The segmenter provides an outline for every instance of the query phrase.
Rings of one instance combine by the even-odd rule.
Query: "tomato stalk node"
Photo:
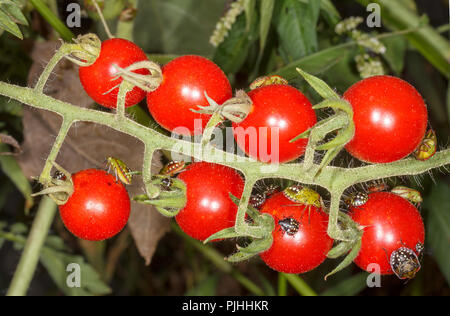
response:
[[[56,163],[57,162],[52,161],[51,164],[60,172],[64,175],[63,179],[54,178],[46,179],[42,184],[44,185],[44,189],[39,192],[32,194],[31,196],[47,195],[58,205],[64,205],[68,200],[74,191],[74,187],[71,175],[70,173]]]
[[[157,63],[147,60],[137,62],[125,68],[123,68],[116,66],[117,71],[116,76],[112,78],[112,81],[122,78],[125,81],[147,92],[151,92],[156,90],[160,85],[163,79],[161,67]],[[146,69],[150,72],[148,75],[139,74],[134,72],[135,70]],[[118,87],[116,86],[111,89],[112,90]],[[106,94],[110,92],[109,90]]]
[[[64,57],[74,63],[80,66],[84,67],[92,65],[100,55],[101,46],[101,42],[97,35],[90,33],[85,35],[81,35],[74,39],[75,44],[65,43],[62,45],[61,49],[66,53]]]
[[[171,180],[170,191],[165,191],[161,190],[156,198],[150,198],[146,195],[135,196],[133,200],[139,203],[155,206],[159,213],[167,217],[174,217],[185,207],[187,199],[186,196],[186,186],[183,181],[176,179],[172,179],[170,177],[166,177],[158,175],[152,181],[152,185],[161,187],[163,184],[163,179],[169,179]]]

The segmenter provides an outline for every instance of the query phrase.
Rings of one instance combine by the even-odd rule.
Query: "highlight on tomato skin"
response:
[[[159,88],[154,91],[147,94],[147,103],[149,112],[158,124],[168,130],[180,135],[197,135],[201,134],[209,120],[211,115],[196,113],[191,110],[198,110],[198,106],[208,106],[209,103],[204,93],[220,105],[232,97],[232,88],[227,77],[221,69],[213,62],[206,58],[195,55],[186,55],[174,59],[162,67],[163,80]]]
[[[92,169],[88,169],[76,173],[72,175],[72,179],[74,186],[74,191],[66,203],[59,208],[61,218],[67,229],[76,236],[81,239],[92,241],[99,241],[111,238],[119,233],[126,226],[130,213],[130,199],[128,193],[123,184],[112,175],[102,170]]]
[[[271,248],[260,254],[260,256],[267,265],[278,272],[299,274],[313,270],[323,262],[333,245],[333,240],[328,236],[327,231],[328,215],[318,208],[312,205],[303,205],[293,202],[286,198],[282,191],[271,196],[262,207],[261,212],[269,214],[275,219],[275,228],[272,234],[274,239]],[[286,228],[286,219],[293,219],[297,225],[288,225],[292,228],[289,232]]]
[[[92,65],[79,68],[79,77],[83,87],[86,92],[94,101],[103,106],[109,108],[116,108],[117,104],[117,99],[119,87],[112,89],[121,83],[123,79],[119,78],[115,80],[111,80],[116,76],[117,71],[115,65],[121,68],[125,68],[135,63],[148,60],[147,56],[142,49],[132,42],[124,39],[114,38],[102,42],[100,54],[96,61]],[[125,107],[129,107],[137,104],[145,98],[146,92],[136,86],[126,95]],[[147,69],[139,69],[132,72],[139,74],[144,75],[150,74]]]
[[[377,264],[380,269],[381,274],[388,275],[394,273],[390,265],[390,257],[392,253],[400,248],[405,247],[415,251],[417,256],[421,256],[416,250],[419,246],[424,244],[425,234],[425,230],[422,218],[416,207],[404,198],[389,192],[377,192],[369,194],[369,199],[364,205],[351,208],[351,216],[354,221],[363,227],[362,246],[357,258],[353,262],[362,269],[371,272],[368,268],[370,264]]]
[[[253,107],[251,111],[241,123],[233,123],[234,133],[236,141],[239,147],[249,156],[263,162],[280,163],[292,161],[302,156],[305,152],[308,141],[307,139],[301,139],[290,144],[291,140],[316,124],[317,120],[315,112],[312,108],[312,104],[303,93],[291,86],[282,84],[274,84],[257,88],[249,92],[248,95],[252,101]]]
[[[355,133],[354,137],[345,147],[350,154],[360,160],[371,163],[388,163],[402,159],[413,153],[420,144],[426,132],[428,118],[427,107],[422,97],[414,87],[400,78],[389,76],[375,76],[360,81],[352,86],[345,92],[343,98],[352,105],[354,113]]]
[[[176,221],[182,230],[188,235],[195,239],[203,241],[212,235],[226,228],[233,227],[235,223],[238,206],[230,199],[230,193],[239,199],[242,194],[244,186],[244,181],[238,172],[231,168],[215,164],[203,162],[198,162],[190,165],[182,172],[179,174],[178,179],[182,180],[186,185],[187,200],[186,205],[175,217]]]

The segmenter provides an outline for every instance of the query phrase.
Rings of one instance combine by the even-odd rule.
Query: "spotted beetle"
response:
[[[298,231],[299,227],[299,225],[298,221],[293,218],[289,217],[287,217],[283,219],[278,221],[278,223],[280,227],[284,232],[290,236],[291,236],[295,235]]]
[[[392,252],[389,262],[391,267],[393,271],[399,279],[413,279],[421,267],[419,259],[415,252],[409,248],[405,247],[400,247],[400,248]]]

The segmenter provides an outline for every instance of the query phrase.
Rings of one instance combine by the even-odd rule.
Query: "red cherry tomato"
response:
[[[270,249],[260,254],[261,258],[268,266],[277,271],[287,273],[305,273],[317,267],[325,260],[327,255],[333,244],[333,240],[327,235],[327,230],[328,216],[321,210],[311,205],[308,206],[299,204],[295,204],[284,196],[283,192],[279,192],[269,198],[262,207],[261,212],[269,214],[274,218],[276,226],[273,232],[273,243]]]
[[[232,97],[232,90],[229,82],[226,76],[218,66],[209,60],[199,56],[189,55],[176,58],[167,64],[162,69],[163,77],[163,81],[158,89],[152,92],[148,93],[147,98],[148,109],[153,117],[161,126],[170,131],[174,131],[178,134],[185,135],[201,134],[207,123],[211,115],[194,113],[190,109],[199,110],[198,105],[205,106],[210,105],[205,97],[205,93],[220,105]],[[195,120],[200,120],[198,126],[197,130],[195,130]]]
[[[299,91],[291,86],[274,84],[255,89],[249,92],[248,95],[251,99],[253,104],[253,108],[246,118],[240,123],[233,123],[235,138],[238,145],[245,153],[251,157],[264,162],[279,163],[289,162],[298,158],[304,154],[307,143],[307,139],[302,139],[292,143],[288,142],[311,127],[317,122],[316,115],[309,100]]]
[[[408,248],[414,251],[419,255],[416,251],[418,244],[423,245],[425,235],[423,222],[419,211],[409,202],[405,199],[392,193],[386,192],[377,192],[369,194],[368,202],[361,206],[351,208],[351,215],[353,220],[364,227],[362,239],[362,246],[357,258],[353,261],[362,269],[367,270],[369,264],[375,263],[379,265],[381,274],[393,274],[390,264],[390,257],[392,253],[402,247]]]
[[[361,160],[372,163],[386,163],[399,160],[411,154],[420,144],[425,134],[427,125],[427,108],[422,97],[412,85],[398,78],[389,76],[376,76],[360,81],[354,85],[344,94],[344,98],[352,105],[354,112],[355,136],[346,146],[347,151],[353,156]]]
[[[94,241],[104,240],[112,237],[119,233],[127,223],[130,213],[130,201],[129,196],[123,184],[115,179],[115,177],[101,170],[89,169],[74,174],[72,178],[74,186],[74,192],[66,203],[59,208],[61,217],[67,229],[76,236],[82,239]]]
[[[182,180],[186,185],[187,189],[187,202],[185,207],[176,215],[176,220],[180,227],[185,233],[194,238],[202,241],[221,230],[234,226],[237,212],[237,206],[231,199],[229,195],[230,193],[239,198],[241,197],[244,185],[244,181],[238,173],[231,168],[209,163],[200,162],[189,165],[186,170],[179,174],[178,179]]]
[[[124,39],[114,38],[102,42],[100,54],[96,61],[90,66],[79,68],[79,74],[80,80],[87,94],[97,103],[108,108],[116,108],[118,91],[119,93],[119,88],[110,90],[121,83],[123,79],[119,78],[115,80],[111,80],[116,76],[117,70],[115,66],[125,68],[137,62],[148,60],[147,57],[142,49],[133,43]],[[144,99],[146,92],[136,86],[133,90],[127,93],[125,106],[128,107],[135,105]],[[132,72],[144,75],[150,74],[147,69],[140,69]]]

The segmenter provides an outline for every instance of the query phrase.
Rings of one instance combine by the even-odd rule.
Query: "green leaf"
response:
[[[261,15],[260,20],[260,56],[264,50],[266,43],[268,34],[272,20],[273,13],[275,4],[275,0],[261,0],[260,15]]]
[[[309,0],[307,4],[297,0],[287,0],[285,1],[277,1],[276,19],[275,20],[280,42],[280,51],[286,63],[294,61],[317,51],[318,47],[317,36],[317,26],[320,10],[320,0]]]
[[[300,68],[309,73],[314,75],[318,75],[324,72],[328,69],[335,65],[349,54],[349,52],[355,49],[355,46],[353,45],[344,44],[344,45],[335,46],[331,48],[325,49],[313,54],[307,56],[295,61],[280,69],[273,73],[279,75],[288,80],[292,80],[294,78],[298,76],[298,71],[297,73],[296,68]]]
[[[154,0],[150,1],[139,1],[138,10],[139,14],[135,17],[134,38],[138,45],[148,52],[152,52],[176,54],[198,54],[208,56],[214,52],[214,47],[209,44],[209,39],[215,28],[217,22],[221,16],[225,7],[226,0],[222,0],[208,1],[208,5],[198,5],[201,3],[196,0]]]
[[[328,24],[334,28],[336,24],[337,24],[342,20],[341,16],[331,0],[321,0],[321,14]]]
[[[338,284],[322,293],[321,296],[353,296],[359,293],[367,287],[367,273],[361,272],[339,283]]]
[[[244,7],[246,18],[246,31],[249,32],[253,22],[253,20],[255,16],[256,0],[245,0],[244,3]]]
[[[16,23],[12,20],[11,16],[10,16],[0,9],[0,28],[5,30],[17,37],[21,39],[23,39],[23,37],[22,33]]]
[[[386,47],[386,53],[382,55],[396,75],[401,75],[404,68],[406,51],[407,51],[407,40],[403,37],[391,37],[380,40]]]
[[[228,37],[218,46],[214,54],[213,61],[221,67],[224,72],[228,74],[236,73],[242,66],[247,58],[249,51],[249,49],[254,40],[251,34],[255,32],[257,20],[253,18],[254,22],[249,32],[246,31],[246,23],[245,15],[240,15],[237,19],[229,33]]]
[[[404,1],[380,0],[356,0],[360,3],[365,6],[370,3],[374,2],[380,4],[382,9],[383,23],[392,30],[403,30],[421,27],[420,29],[405,36],[412,45],[415,48],[435,67],[444,75],[450,79],[450,43],[447,38],[440,35],[434,28],[429,25],[422,26],[423,21],[419,15]]]
[[[82,256],[76,256],[57,251],[49,247],[44,247],[42,250],[40,260],[59,289],[67,295],[74,296],[107,295],[111,292],[110,288],[101,280],[99,274],[88,264],[84,260]],[[71,273],[66,270],[69,264],[77,264],[80,266],[81,280],[81,288],[74,287],[72,288],[67,286],[67,279],[70,274]]]
[[[34,202],[31,196],[32,190],[30,183],[23,173],[20,167],[17,162],[13,156],[0,156],[0,165],[4,173],[8,176],[25,198],[26,200],[25,206],[25,210],[28,211],[32,207]],[[9,151],[8,147],[4,144],[0,144],[0,152],[4,152]]]
[[[450,284],[450,251],[449,253],[450,245],[450,186],[444,182],[440,182],[437,186],[433,188],[430,196],[425,201],[424,206],[429,210],[426,233],[427,231],[427,245],[431,248],[431,252],[433,255],[446,279],[448,284]]]
[[[216,291],[218,284],[219,279],[217,275],[213,275],[205,278],[195,286],[185,293],[185,296],[214,296],[216,295]]]
[[[6,14],[10,15],[15,22],[23,25],[28,26],[28,22],[22,12],[20,4],[10,1],[6,1],[6,3],[1,4],[0,7]]]

